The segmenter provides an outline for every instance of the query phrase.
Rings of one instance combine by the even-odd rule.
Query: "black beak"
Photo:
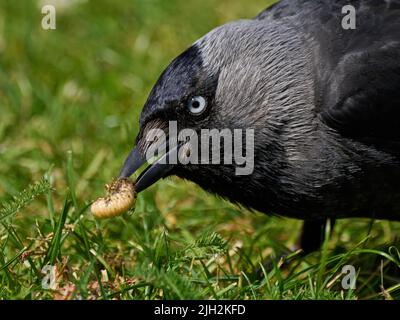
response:
[[[177,159],[177,157],[179,146],[176,146],[170,150],[143,171],[138,178],[136,184],[136,191],[139,192],[143,191],[162,178],[166,177],[170,171],[174,168],[175,164],[171,164],[170,159]],[[137,145],[129,155],[125,162],[120,174],[119,178],[128,178],[140,168],[146,161],[145,157],[141,155],[139,151]]]

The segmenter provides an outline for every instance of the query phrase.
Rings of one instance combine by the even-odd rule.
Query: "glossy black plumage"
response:
[[[348,1],[342,0],[331,1],[327,0],[305,1],[284,0],[259,15],[258,19],[287,19],[289,23],[299,29],[314,46],[314,65],[317,70],[317,92],[319,99],[317,106],[320,115],[327,124],[341,133],[396,153],[400,151],[400,1],[394,0],[387,1],[379,0]],[[356,10],[356,29],[345,30],[342,26],[343,15],[341,8],[348,4],[354,6]]]

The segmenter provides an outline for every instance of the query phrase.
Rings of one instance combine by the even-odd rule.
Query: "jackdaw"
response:
[[[125,162],[120,177],[130,177],[146,160],[146,150],[152,145],[144,138],[153,127],[167,130],[169,121],[176,121],[179,130],[189,128],[199,133],[201,129],[254,129],[254,169],[250,175],[236,175],[234,164],[206,165],[191,163],[184,165],[156,161],[141,174],[137,183],[138,192],[143,190],[161,178],[172,175],[193,181],[206,190],[219,195],[237,204],[266,213],[305,220],[299,244],[306,253],[318,249],[323,238],[321,230],[328,219],[366,217],[377,219],[400,220],[400,0],[365,0],[361,1],[331,0],[282,0],[251,20],[239,20],[216,28],[196,42],[169,65],[152,90],[140,116],[140,128],[135,147]],[[167,149],[164,158],[181,149],[182,143],[173,148]]]

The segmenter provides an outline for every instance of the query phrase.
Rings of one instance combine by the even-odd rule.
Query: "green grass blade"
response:
[[[47,255],[44,261],[43,265],[50,264],[50,265],[54,265],[59,254],[60,253],[61,245],[62,232],[67,218],[68,213],[71,207],[72,203],[67,197],[64,203],[64,205],[55,230],[54,229],[54,234],[48,250]]]

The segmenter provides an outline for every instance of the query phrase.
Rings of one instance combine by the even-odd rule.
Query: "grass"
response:
[[[47,1],[57,3],[57,30],[42,31],[39,0],[2,0],[0,4],[0,289],[0,299],[330,299],[400,299],[400,255],[398,249],[400,225],[384,221],[354,220],[340,220],[321,250],[303,259],[294,255],[287,266],[281,263],[281,253],[294,244],[301,222],[246,211],[206,193],[193,184],[176,179],[162,181],[139,195],[136,211],[113,220],[98,222],[87,212],[90,201],[103,193],[103,186],[117,174],[133,142],[138,129],[138,117],[151,87],[168,62],[198,38],[216,26],[234,19],[252,17],[268,5],[267,0],[200,0],[151,0]],[[354,265],[358,275],[355,290],[343,290],[341,268],[346,265]],[[50,264],[57,280],[50,288],[43,286],[46,275],[41,271]],[[271,262],[263,268],[262,262],[267,260]]]

